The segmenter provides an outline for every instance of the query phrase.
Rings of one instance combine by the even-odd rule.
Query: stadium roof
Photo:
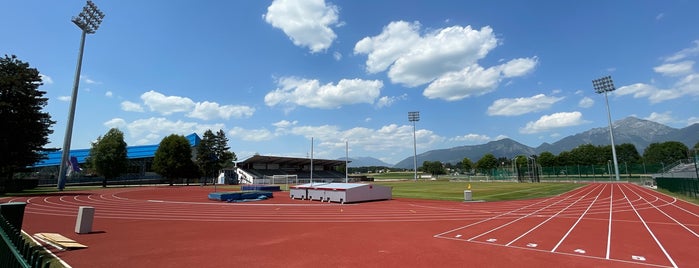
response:
[[[289,165],[310,165],[311,159],[309,158],[300,158],[288,157],[272,156],[254,155],[242,161],[238,161],[237,164],[239,166],[243,166],[251,164],[260,163],[272,164]],[[325,166],[339,166],[345,164],[345,160],[316,159],[312,159],[314,164],[314,165]]]
[[[159,147],[159,144],[153,145],[127,146],[127,158],[129,159],[152,158]],[[38,167],[59,166],[62,156],[62,150],[47,153],[47,158],[30,167]],[[85,159],[89,156],[90,149],[77,149],[73,150],[70,150],[70,157],[77,157],[78,163],[82,164],[85,163]],[[192,147],[196,146],[200,143],[201,139],[195,132],[186,136],[187,139]]]

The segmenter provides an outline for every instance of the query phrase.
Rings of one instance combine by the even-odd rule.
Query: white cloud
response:
[[[407,51],[416,43],[420,40],[419,31],[420,25],[418,22],[410,23],[404,21],[390,22],[389,25],[385,26],[382,33],[374,37],[366,37],[356,43],[354,50],[354,54],[367,54],[366,68],[369,73],[376,73],[384,71]]]
[[[423,91],[423,95],[430,99],[434,99],[438,98],[450,101],[460,100],[467,97],[474,96],[478,96],[495,90],[498,84],[500,76],[500,72],[495,68],[484,69],[483,67],[474,64],[457,72],[452,72],[444,74],[440,78],[433,82]]]
[[[378,99],[376,103],[376,107],[379,108],[388,107],[390,106],[397,101],[402,100],[406,100],[407,98],[407,94],[402,94],[404,95],[396,96],[384,96]]]
[[[140,104],[128,101],[123,101],[121,104],[121,108],[123,111],[136,112],[144,112],[144,110],[142,106]]]
[[[618,96],[631,95],[635,98],[648,98],[651,103],[658,103],[664,101],[678,98],[682,96],[682,92],[678,90],[662,89],[656,88],[655,86],[641,83],[621,87],[612,93]]]
[[[60,96],[59,95],[58,100],[66,102],[70,102],[71,98],[71,96]]]
[[[317,80],[311,80],[292,77],[283,77],[278,82],[279,87],[265,96],[265,102],[267,106],[286,105],[291,107],[298,106],[303,106],[311,108],[316,108],[329,109],[338,108],[344,105],[363,103],[373,104],[380,94],[380,91],[384,83],[378,80],[342,79],[336,85],[331,83],[323,85]]]
[[[554,104],[564,99],[563,97],[546,96],[545,94],[540,94],[526,98],[516,98],[512,99],[508,98],[496,100],[487,110],[487,115],[513,116],[545,110],[550,108]]]
[[[656,15],[655,19],[658,20],[658,21],[663,19],[665,15],[664,13],[658,13],[660,14]]]
[[[145,105],[149,107],[150,111],[154,111],[163,115],[167,115],[179,112],[187,112],[191,110],[196,104],[190,99],[185,97],[173,96],[166,96],[158,92],[152,90],[142,94],[141,98],[144,102]]]
[[[127,123],[124,119],[120,118],[114,118],[110,120],[103,123],[103,125],[110,129],[113,128],[123,128],[127,126],[128,125]]]
[[[408,87],[415,87],[430,83],[422,95],[432,99],[438,98],[453,101],[472,96],[482,95],[496,89],[502,79],[522,76],[531,72],[538,63],[537,57],[515,59],[497,66],[485,68],[476,63],[498,45],[498,41],[489,25],[477,30],[470,27],[454,26],[435,30],[421,35],[420,30],[421,25],[417,22],[396,21],[388,24],[379,35],[364,38],[355,44],[354,54],[367,54],[366,68],[369,73],[375,73],[387,70],[392,83],[401,84]]]
[[[201,124],[194,122],[186,122],[181,120],[173,121],[160,117],[150,117],[152,118],[140,119],[130,122],[122,122],[126,124],[126,131],[132,139],[136,140],[136,144],[132,145],[154,144],[158,144],[162,138],[170,134],[187,135],[194,133],[201,135],[208,129],[215,131],[226,128],[222,123],[214,124]]]
[[[87,84],[101,84],[101,82],[98,82],[92,79],[85,75],[80,75],[81,80],[82,80]]]
[[[299,123],[295,119],[294,121],[282,120],[272,124],[274,126],[278,128],[288,128],[293,126]]]
[[[294,127],[290,133],[308,138],[314,137],[320,143],[319,146],[327,148],[344,150],[345,142],[349,142],[354,147],[358,147],[367,151],[381,151],[401,149],[411,149],[413,145],[413,130],[412,125],[404,125],[400,126],[393,124],[374,129],[359,127],[343,130],[336,126],[329,125],[317,126],[302,126]],[[419,129],[415,131],[418,148],[431,148],[436,144],[445,140],[431,131],[423,129]]]
[[[698,123],[699,123],[699,117],[691,117],[687,119],[687,126],[692,125]]]
[[[665,61],[668,62],[678,61],[683,59],[697,55],[699,55],[699,40],[695,40],[694,42],[693,40],[694,46],[692,47],[686,48],[678,52],[677,52],[671,56],[665,58]]]
[[[687,74],[693,72],[693,67],[694,61],[683,61],[681,62],[673,63],[669,63],[663,64],[654,68],[654,71],[663,75],[668,76],[679,76]]]
[[[576,112],[564,112],[556,113],[549,115],[545,115],[541,117],[536,121],[527,123],[526,126],[520,129],[520,133],[526,134],[530,134],[543,132],[559,128],[581,125],[582,124],[587,123],[587,121],[583,120],[580,112],[574,111]]]
[[[489,141],[493,140],[489,136],[481,134],[476,134],[471,133],[455,137],[450,139],[451,141],[462,142],[466,142],[475,144]]]
[[[49,76],[44,74],[39,74],[39,75],[41,79],[44,84],[49,85],[54,83],[53,79]]]
[[[331,4],[326,4],[324,0],[275,0],[267,9],[267,13],[263,16],[266,22],[270,24],[274,27],[282,30],[292,41],[295,45],[303,47],[308,47],[312,53],[324,51],[331,46],[336,37],[336,35],[330,27],[334,25],[338,26],[338,8]]]
[[[265,141],[273,139],[275,136],[273,133],[266,129],[244,129],[239,127],[235,127],[227,132],[231,138],[236,138],[240,139],[244,141],[255,142]]]
[[[251,107],[239,105],[219,105],[218,103],[205,101],[196,103],[194,109],[187,116],[192,118],[196,118],[204,120],[210,120],[219,118],[224,119],[230,119],[231,117],[238,118],[247,118],[251,117],[255,113],[255,109]]]
[[[341,53],[339,52],[335,52],[333,53],[333,57],[336,61],[340,61],[342,58],[343,57]]]
[[[106,91],[105,94],[106,97],[110,97],[111,98],[113,96],[113,92],[111,91]]]
[[[667,124],[676,122],[676,120],[672,118],[671,111],[667,111],[663,113],[652,112],[649,116],[644,118],[644,119],[655,122],[663,124]]]
[[[584,97],[579,101],[578,106],[582,108],[588,108],[593,106],[595,102],[592,98],[586,97]]]

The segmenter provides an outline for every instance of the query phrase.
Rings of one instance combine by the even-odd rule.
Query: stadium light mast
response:
[[[615,146],[614,141],[614,137],[611,116],[608,99],[608,92],[612,92],[616,89],[610,76],[606,76],[598,79],[592,80],[593,87],[596,93],[600,94],[604,93],[607,111],[609,125],[609,129],[612,151],[612,153],[614,168],[616,182],[620,180],[618,164]]]
[[[82,31],[79,51],[71,98],[70,108],[63,145],[57,185],[58,190],[62,190],[65,188],[66,178],[66,168],[70,152],[73,124],[74,119],[81,68],[86,34],[94,34],[99,27],[105,14],[99,10],[95,4],[91,1],[88,0],[82,11],[77,16],[72,18],[71,21],[77,25]]]
[[[419,111],[414,111],[412,112],[408,112],[408,117],[409,121],[413,123],[413,127],[414,155],[413,161],[414,163],[414,180],[417,181],[417,169],[416,148],[416,143],[415,122],[419,121],[420,117],[419,115]]]

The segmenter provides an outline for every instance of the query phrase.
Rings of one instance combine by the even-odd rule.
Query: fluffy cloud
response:
[[[163,94],[152,90],[142,94],[141,97],[145,105],[149,107],[150,111],[156,112],[164,115],[168,115],[179,112],[187,112],[191,110],[196,104],[190,99],[185,97],[173,96],[166,96]]]
[[[373,104],[380,94],[383,83],[378,80],[344,79],[340,80],[336,85],[331,83],[323,85],[317,80],[304,79],[293,77],[283,77],[278,82],[279,87],[265,96],[265,102],[267,106],[285,105],[290,107],[299,106],[303,106],[313,108],[329,109],[338,108],[344,105],[362,103],[366,103]]]
[[[563,97],[546,96],[545,94],[539,94],[534,96],[526,98],[516,98],[512,99],[510,98],[500,99],[493,102],[487,111],[487,115],[513,116],[545,110],[549,108],[554,104],[564,99]]]
[[[228,135],[232,138],[238,138],[244,141],[257,142],[263,141],[270,140],[275,136],[273,133],[266,129],[246,129],[238,127],[234,127],[234,128],[228,131]]]
[[[582,108],[588,108],[593,106],[595,102],[594,100],[588,97],[584,97],[579,101],[578,106]]]
[[[676,122],[676,121],[673,117],[672,119],[671,111],[669,111],[662,113],[652,112],[649,116],[644,118],[645,119],[651,121],[660,123],[664,124],[668,124]]]
[[[526,134],[530,134],[543,132],[559,128],[581,125],[582,124],[587,123],[587,121],[583,120],[580,112],[574,111],[576,112],[564,112],[556,113],[549,115],[545,115],[541,117],[536,121],[528,122],[525,127],[520,129],[520,133]]]
[[[652,103],[656,103],[679,98],[686,96],[699,96],[699,73],[693,70],[694,61],[685,59],[699,55],[699,40],[696,40],[693,47],[684,49],[666,58],[665,63],[654,68],[655,71],[666,76],[674,77],[676,80],[673,85],[669,86],[665,89],[658,88],[657,86],[643,83],[638,83],[621,87],[613,93],[619,96],[631,95],[635,98],[647,98]],[[684,60],[680,62],[677,61]]]
[[[406,100],[407,98],[407,94],[402,94],[404,95],[396,96],[384,96],[378,99],[376,103],[376,107],[379,108],[388,107],[390,106],[397,101],[402,100]]]
[[[309,48],[312,53],[324,51],[329,47],[337,36],[330,27],[338,24],[338,8],[330,4],[326,4],[324,0],[274,0],[267,10],[267,13],[263,16],[266,22],[270,24],[274,27],[282,30],[292,41],[295,45]]]
[[[669,63],[663,64],[654,68],[654,71],[662,74],[668,76],[679,76],[687,74],[693,72],[693,67],[694,61],[683,61],[681,62],[673,63]]]
[[[226,127],[222,124],[202,124],[194,122],[188,122],[180,120],[174,121],[160,117],[150,117],[152,118],[140,119],[131,122],[127,122],[123,120],[119,120],[115,121],[115,118],[109,121],[113,123],[119,123],[123,127],[125,126],[127,134],[136,142],[132,145],[155,144],[159,143],[161,139],[170,134],[187,135],[193,133],[197,133],[201,134],[210,129],[215,131]]]
[[[660,89],[652,85],[641,83],[638,83],[627,86],[623,86],[612,93],[618,96],[631,95],[635,98],[648,98],[651,103],[658,103],[664,101],[678,98],[682,96],[682,92],[678,90],[666,89]]]
[[[251,107],[239,105],[221,105],[217,103],[208,101],[200,102],[195,102],[186,97],[174,96],[167,96],[161,93],[152,90],[142,94],[141,98],[146,106],[152,111],[164,115],[169,115],[175,113],[186,113],[187,117],[205,120],[239,118],[249,118],[254,114],[255,109]],[[139,104],[127,101],[121,103],[122,110],[129,111],[144,111]]]
[[[462,142],[475,143],[473,144],[481,143],[493,140],[492,138],[486,135],[470,133],[462,136],[458,136],[450,139],[451,141]]]
[[[123,111],[136,112],[143,112],[144,110],[143,108],[140,104],[128,101],[123,101],[121,104],[121,108]]]
[[[367,54],[366,68],[368,72],[375,73],[388,70],[388,76],[393,83],[401,84],[408,87],[413,87],[430,84],[422,94],[429,98],[438,98],[451,101],[458,100],[471,96],[477,96],[495,90],[502,79],[526,75],[534,69],[538,61],[536,57],[515,59],[504,64],[487,68],[478,65],[478,61],[484,57],[499,44],[492,29],[487,26],[477,30],[470,27],[454,26],[436,30],[421,35],[419,22],[410,23],[403,21],[396,21],[383,28],[383,32],[376,36],[364,38],[355,44],[354,54]]]
[[[188,115],[188,117],[201,119],[204,120],[210,120],[219,118],[224,119],[230,119],[231,117],[238,118],[248,118],[252,116],[255,111],[255,109],[251,107],[238,105],[219,105],[218,103],[205,101],[197,103],[194,108]]]

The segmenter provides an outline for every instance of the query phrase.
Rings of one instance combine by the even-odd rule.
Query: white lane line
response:
[[[520,210],[546,202],[554,198],[547,198],[538,202],[530,204],[526,206],[504,213],[499,214],[482,220],[477,222],[472,223],[464,226],[452,229],[435,235],[432,237],[439,237],[446,234],[474,226],[506,215],[512,214]]]
[[[582,196],[564,208],[560,210],[556,213],[529,230],[516,238],[505,245],[508,246],[525,236],[541,226],[547,222],[558,216],[560,214],[568,209],[572,206],[576,204],[581,200],[586,197],[591,193],[595,191],[600,186],[598,185],[591,191]]]
[[[605,184],[602,189],[595,198],[590,204],[587,208],[577,220],[570,228],[567,232],[561,239],[554,247],[551,251],[551,252],[555,252],[556,250],[563,242],[569,235],[578,224],[588,212],[590,209],[596,202],[599,198],[602,193],[606,189],[607,185]]]
[[[677,220],[669,215],[665,212],[653,204],[652,204],[647,200],[644,198],[645,201],[657,210],[676,223],[691,233],[696,237],[699,237],[699,234],[698,234],[685,225],[681,223]],[[627,186],[628,189],[635,194],[640,195],[634,191],[634,190]]]
[[[663,246],[649,227],[646,222],[636,209],[634,205],[629,201],[629,204],[634,211],[637,216],[643,224],[654,240],[659,247],[668,259],[674,268],[678,267],[677,265],[669,254]],[[626,196],[625,192],[620,188],[620,189],[623,195]],[[628,197],[627,200],[628,202]]]
[[[505,227],[518,221],[522,219],[526,218],[552,206],[567,200],[568,199],[573,197],[573,194],[562,199],[548,205],[537,210],[527,214],[509,222],[492,229],[486,232],[480,234],[471,238],[467,240],[471,241],[485,235]]]
[[[610,254],[611,240],[612,215],[613,209],[613,198],[614,186],[610,186],[610,196],[609,213],[608,230],[606,254],[606,259],[609,259]]]

